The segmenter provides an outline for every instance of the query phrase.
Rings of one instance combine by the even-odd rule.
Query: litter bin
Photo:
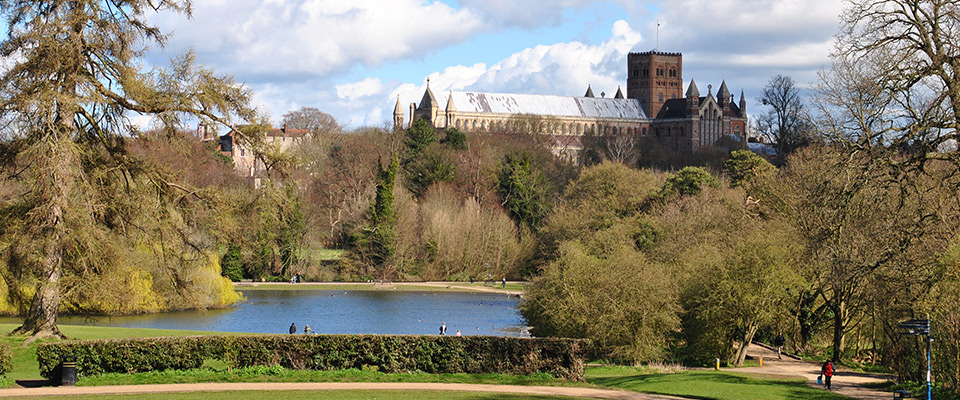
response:
[[[77,372],[75,356],[68,355],[63,357],[61,365],[61,386],[72,386],[76,384],[77,378]]]

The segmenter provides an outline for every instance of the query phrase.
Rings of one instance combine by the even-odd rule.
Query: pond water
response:
[[[331,334],[438,334],[441,323],[446,322],[448,335],[454,335],[458,329],[465,335],[528,336],[525,321],[519,313],[517,296],[491,293],[364,291],[298,290],[252,290],[243,292],[247,301],[225,310],[189,311],[103,318],[60,317],[59,324],[235,332],[264,333],[287,333],[291,323],[295,323],[300,334],[307,323],[316,333]]]

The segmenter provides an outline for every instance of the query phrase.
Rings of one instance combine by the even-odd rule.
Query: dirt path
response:
[[[255,391],[300,390],[314,391],[323,390],[406,390],[429,391],[455,391],[563,396],[587,398],[621,400],[675,400],[680,398],[639,393],[610,389],[583,388],[573,387],[526,386],[466,384],[438,383],[199,383],[193,384],[140,385],[108,386],[20,388],[0,389],[0,397],[29,396],[53,396],[62,397],[84,395],[105,395],[151,393],[168,393],[214,391]]]
[[[789,377],[801,377],[806,379],[809,386],[823,388],[815,382],[820,373],[820,362],[798,360],[785,356],[781,359],[777,358],[776,352],[758,345],[752,344],[748,349],[748,355],[755,359],[763,357],[763,366],[734,369],[730,371],[764,375],[773,375]],[[840,368],[832,379],[832,391],[848,396],[860,399],[875,400],[892,398],[892,393],[877,391],[861,386],[866,383],[883,382],[887,380],[886,376],[853,372],[844,368]]]
[[[510,295],[522,295],[523,290],[509,290],[501,288],[498,283],[496,286],[487,286],[469,285],[465,283],[462,284],[455,282],[432,281],[434,282],[393,282],[385,283],[363,282],[306,282],[295,284],[283,282],[270,282],[266,283],[254,282],[238,282],[234,284],[235,288],[239,290],[243,290],[243,288],[255,288],[262,285],[267,287],[271,286],[294,285],[299,288],[317,287],[316,288],[343,286],[347,285],[361,287],[369,287],[370,290],[388,290],[400,286],[416,288],[420,287],[425,288],[442,288],[453,289],[470,292],[499,293]],[[508,281],[508,283],[518,283],[513,281]]]

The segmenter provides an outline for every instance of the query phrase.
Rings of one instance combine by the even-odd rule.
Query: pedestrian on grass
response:
[[[444,321],[440,327],[440,335],[445,335],[447,328],[445,323]]]
[[[289,333],[291,334],[295,334],[297,332],[297,328],[295,325],[295,323],[292,323],[289,329]]]
[[[831,379],[835,372],[834,366],[830,360],[827,360],[823,365],[821,369],[822,374],[824,378],[824,386],[826,390],[831,390]]]
[[[782,359],[782,349],[785,344],[785,339],[782,333],[783,332],[779,332],[777,337],[775,338],[774,343],[777,349],[778,359]]]
[[[504,276],[502,279],[502,287],[505,288],[506,283],[506,279]]]

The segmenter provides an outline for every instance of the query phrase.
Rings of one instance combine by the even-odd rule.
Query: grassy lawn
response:
[[[374,391],[352,390],[320,391],[293,390],[289,391],[235,391],[213,392],[112,395],[80,396],[76,398],[90,398],[116,400],[136,399],[151,400],[231,400],[255,398],[259,400],[341,399],[345,400],[364,399],[417,400],[427,398],[441,398],[447,400],[493,400],[497,399],[514,400],[530,399],[541,400],[564,399],[576,399],[569,397],[525,395],[518,395],[498,393],[454,392],[448,391],[438,392],[434,394],[426,394],[422,391]],[[14,397],[14,399],[23,399],[56,398],[55,397]]]
[[[523,385],[611,387],[640,392],[680,396],[699,399],[825,399],[848,399],[843,396],[806,386],[801,380],[767,379],[753,378],[736,372],[692,371],[670,374],[657,373],[648,368],[618,367],[590,367],[586,369],[587,383],[570,382],[553,378],[546,374],[519,376],[495,374],[438,374],[416,373],[387,374],[376,371],[356,370],[326,371],[303,371],[289,370],[279,367],[256,367],[231,369],[218,360],[208,360],[202,369],[187,371],[171,371],[134,374],[113,374],[82,378],[78,384],[82,386],[144,384],[216,382],[430,382]],[[225,333],[212,332],[78,326],[62,325],[61,330],[73,339],[91,339],[137,337],[179,336]],[[15,386],[15,380],[31,380],[40,379],[36,357],[36,343],[22,347],[25,338],[5,336],[1,340],[10,344],[13,352],[13,371],[3,382],[4,387]],[[258,392],[255,397],[268,399],[324,398],[423,398],[422,393],[412,392],[372,392],[356,391],[334,392],[291,392]],[[532,398],[525,396],[508,396],[500,394],[471,393],[443,394],[444,398],[459,399]],[[234,399],[237,395],[201,393],[180,395],[160,394],[157,398],[215,398]],[[0,330],[12,331],[16,324],[0,324]],[[250,397],[250,392],[240,393],[239,399]],[[137,395],[116,398],[154,398]]]
[[[727,400],[751,399],[760,400],[818,399],[829,400],[850,398],[844,396],[807,386],[803,380],[765,379],[750,378],[743,374],[720,371],[690,371],[673,374],[648,374],[635,368],[623,367],[598,367],[586,369],[587,382],[597,385],[647,393],[681,396],[689,398]]]
[[[187,336],[194,335],[223,334],[238,334],[234,333],[149,329],[59,325],[61,331],[72,339],[82,340],[131,337]],[[0,341],[10,345],[12,354],[13,369],[2,383],[0,387],[9,387],[15,385],[15,380],[31,380],[42,379],[39,373],[39,366],[36,356],[36,347],[41,341],[36,341],[26,346],[22,346],[26,338],[22,336],[5,336],[0,336]],[[6,323],[0,323],[0,332],[9,332],[19,326],[18,324]]]

